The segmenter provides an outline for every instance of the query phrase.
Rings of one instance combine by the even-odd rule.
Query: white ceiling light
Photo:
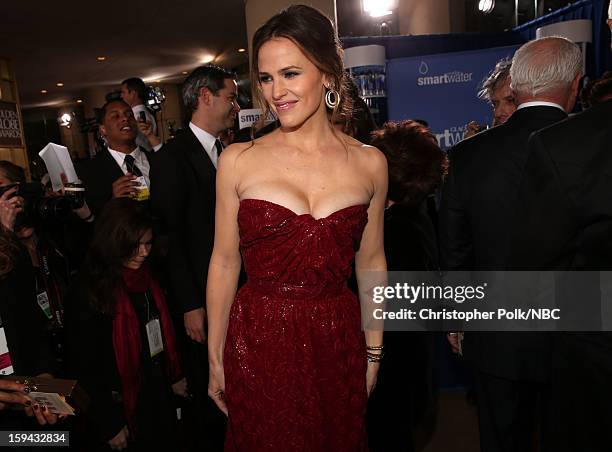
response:
[[[487,14],[491,13],[493,10],[495,6],[495,0],[479,0],[478,8],[482,13]]]
[[[362,0],[363,11],[367,13],[372,17],[381,17],[392,14],[393,10],[397,8],[397,0]]]

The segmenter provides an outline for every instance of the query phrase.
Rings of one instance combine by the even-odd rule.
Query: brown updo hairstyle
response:
[[[434,135],[423,125],[415,121],[407,120],[400,122],[388,122],[380,129],[373,132],[371,144],[381,150],[386,157],[388,164],[389,183],[388,192],[388,199],[394,202],[409,206],[416,206],[441,185],[447,172],[448,165],[447,156],[440,148]]]
[[[304,5],[292,5],[271,18],[255,32],[253,39],[253,54],[251,76],[254,97],[264,109],[261,124],[270,111],[270,107],[263,99],[259,77],[258,54],[263,44],[274,38],[285,38],[291,40],[321,72],[327,76],[331,86],[339,95],[339,103],[332,112],[331,122],[334,123],[336,116],[342,114],[349,118],[352,106],[350,98],[347,94],[348,82],[343,65],[343,51],[331,20],[320,11],[312,7]]]
[[[612,99],[612,71],[606,71],[600,79],[594,81],[593,85],[590,91],[589,101],[591,106],[599,104],[607,100]]]

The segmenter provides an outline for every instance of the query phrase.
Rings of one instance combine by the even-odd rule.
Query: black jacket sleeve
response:
[[[471,268],[473,264],[473,249],[470,225],[466,206],[460,183],[457,177],[460,151],[456,148],[451,155],[449,172],[443,189],[439,217],[439,232],[441,269],[446,270],[462,270]]]
[[[185,163],[180,161],[176,148],[177,138],[155,154],[151,161],[151,204],[154,215],[159,219],[161,228],[168,238],[168,247],[167,266],[172,289],[171,304],[174,311],[183,313],[204,307],[204,293],[203,293],[205,269],[201,269],[200,262],[208,262],[210,255],[203,257],[201,241],[208,238],[211,234],[204,230],[194,230],[194,226],[203,224],[201,218],[205,206],[197,187],[190,181],[194,177]]]

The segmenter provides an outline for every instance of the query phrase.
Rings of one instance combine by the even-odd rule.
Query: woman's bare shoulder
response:
[[[386,168],[386,158],[382,152],[377,148],[373,146],[365,144],[347,135],[346,134],[347,139],[346,141],[352,156],[369,168],[378,168],[382,167]]]
[[[222,156],[230,156],[235,157],[240,154],[249,147],[253,145],[252,140],[247,142],[233,143],[231,144],[223,150]]]

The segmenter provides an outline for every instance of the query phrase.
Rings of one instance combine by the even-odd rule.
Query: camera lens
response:
[[[52,197],[50,198],[43,198],[38,201],[37,209],[39,218],[43,220],[58,219],[63,219],[69,216],[71,212],[71,202],[69,198],[65,197]]]
[[[84,185],[80,182],[75,182],[73,183],[66,183],[64,186],[64,191],[66,195],[70,200],[72,209],[77,209],[83,206],[85,201],[85,189]]]

